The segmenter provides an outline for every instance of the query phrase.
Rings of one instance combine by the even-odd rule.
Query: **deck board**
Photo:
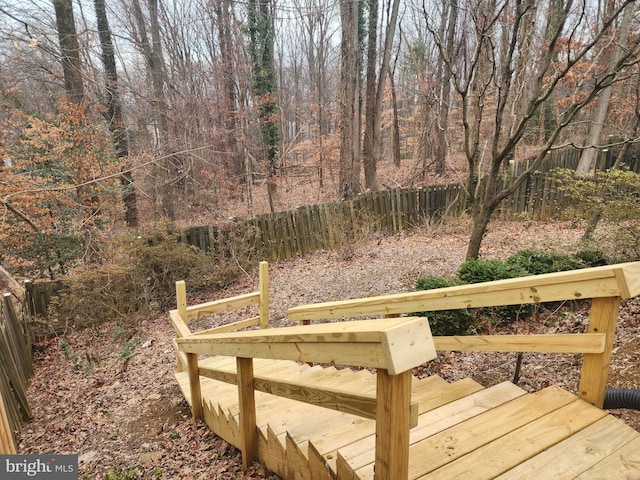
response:
[[[531,394],[507,381],[486,389],[470,379],[449,383],[437,376],[412,380],[412,400],[419,403],[418,425],[410,431],[410,479],[444,479],[461,478],[477,480],[486,478],[513,479],[579,478],[586,480],[609,478],[640,478],[640,434],[612,416],[557,387],[550,387]],[[284,478],[329,480],[333,478],[355,480],[373,479],[373,467],[375,459],[375,422],[371,420],[256,391],[256,413],[258,432],[258,455],[263,464]],[[375,392],[375,376],[366,370],[357,371],[311,366],[290,361],[254,360],[255,375],[351,390],[355,393]],[[239,439],[237,386],[201,376],[201,384],[206,422],[215,433],[237,446]],[[200,361],[200,366],[235,374],[235,359],[211,357]],[[186,372],[179,372],[175,377],[185,397],[190,404],[190,392]]]

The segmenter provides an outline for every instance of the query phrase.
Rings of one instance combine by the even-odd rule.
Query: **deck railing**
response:
[[[248,467],[258,455],[258,432],[256,422],[255,391],[260,391],[373,419],[376,423],[376,480],[407,479],[409,462],[409,430],[417,424],[418,404],[411,401],[411,369],[437,357],[427,320],[419,317],[371,320],[273,329],[233,331],[250,326],[268,327],[268,264],[264,261],[260,265],[259,291],[199,305],[187,306],[185,282],[176,283],[178,308],[169,312],[176,334],[174,344],[178,353],[178,370],[188,372],[193,419],[204,418],[200,380],[203,376],[238,385],[240,442],[244,467]],[[254,375],[253,358],[336,364],[377,369],[376,394],[360,394],[333,388]],[[260,316],[192,334],[188,326],[188,319],[230,310],[252,304],[259,304]],[[235,371],[215,370],[200,366],[197,359],[199,354],[236,357]]]
[[[436,357],[436,350],[568,353],[583,353],[578,396],[602,409],[620,302],[640,294],[640,262],[616,265],[431,290],[299,306],[288,310],[288,319],[302,321],[306,325],[268,330],[268,263],[261,262],[259,288],[257,292],[187,307],[184,282],[176,282],[178,308],[169,313],[176,332],[175,346],[178,353],[178,369],[188,372],[193,418],[203,418],[204,414],[200,384],[202,376],[238,385],[240,442],[244,466],[248,466],[258,455],[255,398],[256,390],[376,419],[376,480],[408,478],[409,430],[417,421],[417,406],[411,402],[411,369]],[[431,337],[427,319],[423,317],[394,318],[406,313],[570,300],[592,299],[587,333],[575,334],[522,335],[496,335]],[[375,396],[254,375],[253,358],[343,364],[377,369],[377,388]],[[259,306],[259,316],[193,334],[188,326],[189,319],[255,304]],[[200,354],[235,357],[235,368],[214,370],[198,364]],[[376,316],[384,318],[309,325],[311,320]],[[264,328],[258,330],[234,331],[242,328],[259,325]]]
[[[426,318],[416,317],[407,318],[370,320],[226,333],[194,335],[177,339],[178,348],[188,356],[201,354],[236,357],[237,382],[239,399],[240,448],[244,466],[248,467],[258,454],[258,437],[255,400],[256,380],[253,370],[253,358],[307,362],[331,363],[377,369],[375,405],[376,435],[375,478],[379,480],[408,479],[409,457],[409,433],[412,423],[411,390],[412,369],[437,357]],[[194,364],[194,374],[189,376],[192,381],[197,381],[197,368]]]
[[[558,301],[592,299],[587,332],[580,334],[454,336],[433,337],[437,350],[464,351],[579,353],[583,354],[578,396],[602,409],[620,304],[621,300],[640,295],[640,262],[599,267],[430,290],[299,306],[289,309],[287,318],[305,323],[316,320],[382,315],[392,317],[407,313]]]

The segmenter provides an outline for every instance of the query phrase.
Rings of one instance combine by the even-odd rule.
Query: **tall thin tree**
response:
[[[72,0],[53,0],[60,51],[63,67],[65,91],[69,100],[80,105],[84,100],[84,89],[82,75],[82,63],[80,57],[80,48],[77,35]]]
[[[133,227],[138,226],[137,196],[135,191],[133,175],[127,158],[129,153],[127,134],[122,112],[122,108],[118,88],[118,79],[114,48],[106,10],[105,0],[94,0],[94,5],[102,53],[101,58],[105,73],[105,102],[107,109],[109,128],[113,135],[117,157],[123,161],[121,180],[121,184],[123,188],[123,200],[125,207],[125,219],[128,226]]]

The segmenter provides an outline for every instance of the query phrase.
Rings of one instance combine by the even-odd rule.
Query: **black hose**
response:
[[[605,393],[603,409],[629,409],[640,410],[640,390],[636,389],[626,389],[616,388],[614,389],[607,389]]]

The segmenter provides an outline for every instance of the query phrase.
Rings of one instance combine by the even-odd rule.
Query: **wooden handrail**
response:
[[[592,300],[588,330],[587,334],[474,336],[456,337],[433,337],[437,350],[480,351],[499,351],[557,353],[583,353],[584,357],[580,374],[579,397],[602,408],[619,306],[622,299],[635,297],[640,294],[640,261],[599,267],[429,290],[298,306],[290,309],[287,314],[289,319],[307,323],[312,320],[383,315],[388,317],[415,312],[423,312],[569,300]]]
[[[287,315],[290,320],[299,321],[354,317],[372,315],[388,315],[447,310],[583,299],[610,297],[630,298],[640,294],[640,262],[621,264],[487,282],[420,291],[297,306],[288,310]]]
[[[349,390],[315,385],[311,383],[296,381],[290,381],[265,375],[254,375],[254,389],[258,391],[321,407],[370,419],[376,419],[376,394],[360,393],[355,393]],[[229,365],[221,367],[199,367],[199,376],[231,384],[238,385],[236,370]],[[412,401],[410,405],[411,413],[411,428],[417,426],[419,410],[418,402]]]
[[[239,423],[241,435],[239,440],[244,466],[248,467],[257,454],[257,433],[255,403],[255,389],[262,379],[254,377],[253,359],[257,358],[343,364],[344,365],[377,368],[377,391],[375,403],[376,439],[375,472],[377,480],[407,479],[409,462],[409,433],[412,420],[411,395],[412,369],[437,357],[427,320],[421,316],[400,318],[323,324],[264,330],[189,336],[175,339],[178,349],[188,356],[202,354],[236,357],[236,380],[239,394]],[[269,379],[270,386],[264,388],[272,388],[274,383]],[[279,386],[290,386],[281,381]],[[230,375],[226,380],[232,382]]]
[[[404,318],[366,320],[312,325],[205,335],[194,335],[176,339],[179,349],[186,353],[226,356],[245,358],[260,358],[308,362],[331,363],[369,368],[383,368],[393,375],[399,374],[436,357],[427,319],[423,317],[402,317]]]

